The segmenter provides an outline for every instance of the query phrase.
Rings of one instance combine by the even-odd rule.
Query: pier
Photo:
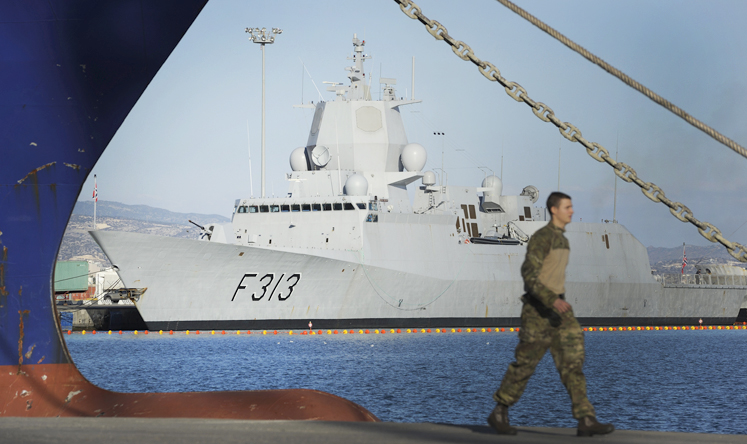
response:
[[[78,444],[139,444],[143,442],[154,444],[184,443],[225,444],[251,442],[255,444],[287,444],[303,442],[307,444],[348,443],[364,444],[479,443],[555,444],[602,441],[606,444],[633,444],[746,443],[746,436],[621,430],[602,437],[578,438],[574,428],[520,428],[516,436],[498,436],[486,425],[457,425],[422,423],[394,423],[390,422],[370,423],[304,421],[259,421],[204,419],[110,418],[0,418],[0,443],[54,444],[74,442]]]

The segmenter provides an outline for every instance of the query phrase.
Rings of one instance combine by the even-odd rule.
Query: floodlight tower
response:
[[[276,28],[272,28],[269,34],[266,28],[245,28],[245,32],[250,34],[249,39],[253,42],[261,45],[262,59],[262,93],[261,148],[261,198],[266,197],[265,188],[265,53],[264,49],[266,44],[272,44],[275,40],[275,36],[283,33],[282,29]]]

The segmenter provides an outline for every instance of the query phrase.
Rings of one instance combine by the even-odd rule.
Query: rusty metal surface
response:
[[[206,418],[272,420],[362,421],[377,422],[376,416],[357,404],[334,395],[319,391],[302,389],[220,392],[152,393],[119,393],[101,389],[86,380],[73,364],[40,364],[42,365],[0,366],[0,387],[6,387],[0,407],[0,416],[31,417],[144,417],[171,418]]]

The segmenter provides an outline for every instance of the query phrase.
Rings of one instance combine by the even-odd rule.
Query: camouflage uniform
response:
[[[586,416],[596,416],[595,411],[586,395],[586,383],[582,368],[584,360],[584,340],[582,330],[571,309],[561,315],[551,307],[559,297],[564,299],[564,283],[568,254],[570,250],[568,240],[563,236],[564,230],[556,226],[551,222],[533,235],[528,244],[526,258],[521,269],[527,294],[522,297],[524,303],[521,315],[520,341],[515,351],[515,362],[510,364],[499,389],[492,397],[498,402],[510,407],[518,401],[536,367],[549,348],[562,381],[572,399],[573,418],[580,419]]]

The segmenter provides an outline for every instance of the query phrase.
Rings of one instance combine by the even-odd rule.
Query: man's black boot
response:
[[[587,416],[581,419],[580,419],[578,423],[577,436],[589,436],[605,434],[609,434],[615,430],[613,424],[603,424],[598,422],[595,417],[591,416]]]
[[[510,427],[508,416],[508,407],[500,403],[498,403],[487,419],[488,424],[499,434],[512,435],[517,434],[517,429],[511,426]]]

